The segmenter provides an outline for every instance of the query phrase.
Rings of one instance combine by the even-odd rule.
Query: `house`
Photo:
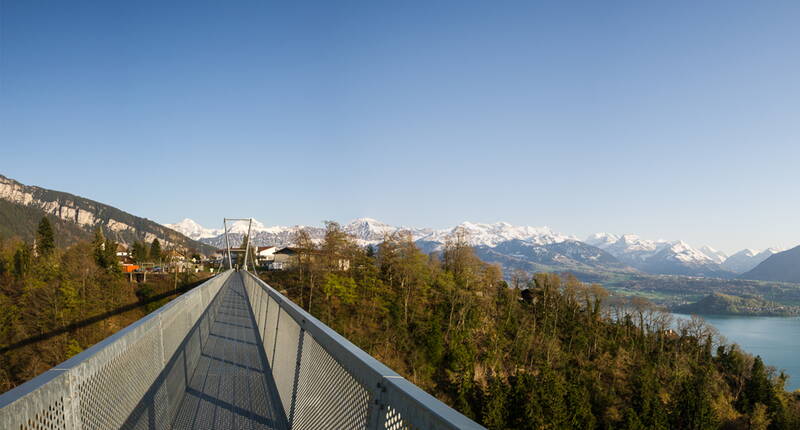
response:
[[[163,254],[162,259],[166,261],[177,262],[182,262],[186,260],[186,256],[179,252],[173,249],[174,250],[170,250]]]
[[[116,255],[118,258],[129,257],[130,255],[129,249],[127,245],[122,243],[118,243],[116,249]]]
[[[274,259],[274,255],[278,249],[274,246],[261,246],[256,249],[256,257],[259,262],[265,261],[269,261]]]
[[[296,248],[287,247],[273,253],[271,262],[266,266],[271,270],[284,270],[296,266],[299,262],[299,257]]]
[[[313,263],[321,263],[323,261],[323,254],[318,251],[304,251],[298,248],[286,247],[274,253],[272,262],[267,265],[267,268],[271,270],[284,270],[289,269],[298,265],[300,261],[300,255],[301,253],[308,256]],[[337,259],[336,264],[338,266],[338,270],[346,271],[350,269],[350,259],[341,257]]]

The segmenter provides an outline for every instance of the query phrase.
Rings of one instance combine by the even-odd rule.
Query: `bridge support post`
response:
[[[385,407],[384,395],[385,389],[383,381],[377,383],[377,388],[373,397],[370,402],[367,420],[367,430],[383,430],[383,426],[381,422]]]
[[[303,347],[305,332],[304,324],[301,324],[300,327],[298,340],[297,353],[293,381],[293,385],[290,406],[290,412],[288,417],[287,417],[290,427],[293,426],[296,407],[298,389],[302,363]]]

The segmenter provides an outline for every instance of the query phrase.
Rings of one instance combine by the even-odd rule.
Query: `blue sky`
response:
[[[0,173],[27,183],[79,194],[161,222],[175,222],[186,216],[213,227],[224,217],[253,216],[268,224],[308,224],[366,216],[397,224],[443,228],[465,220],[547,226],[580,237],[598,231],[633,232],[649,238],[683,239],[732,251],[745,247],[788,246],[800,244],[800,83],[800,3],[791,1],[749,2],[577,2],[268,2],[264,1],[110,2],[0,0]]]

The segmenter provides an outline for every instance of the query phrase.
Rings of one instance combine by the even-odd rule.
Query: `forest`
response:
[[[610,296],[601,286],[581,284],[574,277],[517,272],[506,278],[498,267],[486,264],[477,258],[464,232],[456,232],[440,251],[426,255],[415,246],[410,235],[400,233],[388,236],[378,247],[361,247],[335,223],[327,221],[324,241],[317,243],[301,230],[295,239],[299,258],[294,269],[262,273],[262,277],[337,331],[417,385],[490,429],[800,429],[800,394],[783,390],[787,377],[736,346],[727,344],[714,329],[697,316],[686,322],[673,322],[670,314],[641,299]]]
[[[480,261],[463,232],[454,233],[441,250],[425,255],[407,234],[388,235],[378,246],[361,246],[334,222],[327,222],[324,240],[316,241],[301,229],[296,236],[297,263],[291,270],[262,272],[263,278],[327,324],[414,383],[490,429],[793,429],[800,428],[800,393],[784,391],[786,376],[726,341],[699,318],[675,324],[670,315],[643,299],[613,296],[600,286],[583,284],[571,276],[517,272],[505,276],[498,267]],[[114,254],[117,245],[97,230],[93,240],[59,248],[53,226],[44,218],[39,224],[33,244],[14,238],[0,238],[0,391],[8,390],[110,335],[173,298],[178,278],[139,284],[129,282],[120,269]],[[137,257],[160,252],[157,246],[138,243],[132,247]],[[195,280],[186,275],[179,283],[186,286]]]
[[[121,271],[116,254],[117,244],[112,240],[105,238],[101,230],[97,230],[92,241],[79,241],[65,248],[56,245],[64,242],[54,225],[46,216],[39,222],[34,241],[28,243],[16,237],[0,237],[0,394],[32,378],[105,338],[156,309],[196,282],[196,275],[185,273],[178,275],[150,276],[147,283],[129,282],[129,278]],[[133,248],[138,251],[138,258],[160,253],[160,245],[157,240],[150,244],[137,243]]]

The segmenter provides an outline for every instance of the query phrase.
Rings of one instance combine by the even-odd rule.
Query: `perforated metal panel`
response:
[[[195,350],[199,339],[187,337],[187,333],[203,312],[205,297],[211,298],[229,276],[229,272],[217,276],[162,308],[42,375],[0,396],[0,428],[40,429],[167,428],[171,420],[170,413],[177,405],[175,388],[182,384],[181,378],[186,372],[182,366],[175,366],[176,372],[171,373],[164,363],[181,343],[185,343],[190,353]],[[154,383],[161,379],[166,381],[162,387]],[[170,350],[164,353],[164,343]],[[167,394],[172,388],[172,398]]]
[[[263,341],[263,333],[265,332],[266,324],[266,320],[268,309],[268,296],[265,290],[260,290],[259,298],[260,306],[260,313],[258,317],[259,327],[259,331],[261,334]]]
[[[275,344],[274,361],[272,364],[272,371],[278,393],[286,415],[291,423],[291,408],[292,400],[295,390],[295,374],[299,350],[301,346],[301,330],[299,325],[288,315],[281,309],[278,318],[278,323],[277,336]]]
[[[366,429],[371,397],[369,392],[306,332],[303,341],[302,353],[292,429]]]
[[[188,315],[188,309],[190,305],[187,301],[182,299],[181,301],[174,304],[170,312],[166,312],[161,316],[164,356],[167,359],[172,356],[183,341],[186,335],[189,331],[191,327]]]
[[[383,428],[387,430],[409,430],[413,427],[408,426],[404,421],[400,413],[395,409],[391,406],[387,406],[385,415],[383,421]]]
[[[242,429],[277,428],[312,429],[478,429],[482,427],[444,405],[375,360],[249,273],[226,272],[38,378],[0,397],[0,429],[104,429],[233,428]]]
[[[59,430],[67,428],[66,416],[64,408],[64,397],[54,399],[52,404],[29,418],[19,426],[19,430]]]
[[[481,429],[481,426],[448,407],[375,360],[252,275],[246,274],[268,294],[263,338],[267,355],[273,366],[272,370],[281,399],[293,429]],[[294,372],[295,380],[290,377]]]
[[[268,300],[268,304],[265,328],[262,337],[264,341],[265,352],[270,365],[274,367],[275,344],[278,325],[278,321],[280,316],[280,310],[278,303],[270,297]]]
[[[89,363],[84,366],[82,378],[78,385],[80,412],[82,427],[86,430],[116,428],[121,427],[160,373],[162,364],[161,347],[158,330],[151,329],[118,353],[115,357],[96,368]]]

